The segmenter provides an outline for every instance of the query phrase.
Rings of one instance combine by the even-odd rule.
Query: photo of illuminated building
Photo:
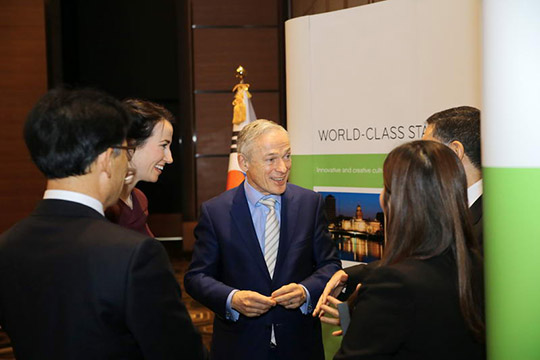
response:
[[[335,191],[319,191],[324,200],[325,211],[329,224],[328,229],[332,238],[335,242],[340,254],[340,258],[344,260],[364,262],[370,262],[381,258],[383,253],[384,245],[384,216],[379,203],[379,194],[369,193],[341,192]]]

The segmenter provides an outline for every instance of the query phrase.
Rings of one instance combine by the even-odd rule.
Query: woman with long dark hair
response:
[[[386,248],[381,264],[371,272],[359,289],[350,305],[353,309],[351,321],[335,359],[480,359],[485,358],[484,333],[482,261],[478,245],[473,235],[468,212],[466,177],[462,165],[452,150],[442,144],[430,141],[416,141],[399,146],[389,154],[384,164],[384,189],[381,195],[381,203],[385,216]]]

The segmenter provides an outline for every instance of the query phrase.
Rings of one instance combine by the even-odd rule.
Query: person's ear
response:
[[[247,173],[249,166],[249,162],[247,158],[244,154],[238,153],[238,163],[241,169],[244,173]]]
[[[456,154],[460,160],[463,160],[463,158],[465,154],[464,147],[462,143],[460,141],[454,140],[448,145]]]
[[[112,177],[113,170],[113,166],[112,162],[113,162],[115,156],[114,152],[115,150],[111,148],[108,148],[107,150],[101,153],[98,157],[96,161],[96,166],[98,171],[107,175],[108,179]]]

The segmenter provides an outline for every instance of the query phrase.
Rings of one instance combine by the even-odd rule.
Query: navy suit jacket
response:
[[[204,355],[200,336],[192,324],[188,313],[181,300],[181,294],[163,246],[154,239],[111,223],[95,210],[74,202],[50,199],[41,201],[33,213],[0,236],[0,324],[11,338],[16,358],[20,360],[45,359],[65,360],[126,359],[202,359]]]
[[[324,359],[319,320],[309,314],[303,315],[300,309],[288,310],[278,305],[259,317],[249,318],[241,315],[237,322],[226,320],[226,299],[233,289],[255,291],[269,297],[272,292],[289,283],[299,283],[307,288],[311,297],[310,311],[314,307],[329,278],[341,267],[335,247],[328,235],[321,196],[309,190],[290,184],[282,195],[280,240],[274,278],[270,277],[254,228],[243,185],[238,186],[202,204],[200,220],[195,230],[196,239],[192,262],[184,279],[186,291],[194,298],[216,313],[211,354],[212,359],[267,359],[270,348],[271,326],[275,329],[278,357],[285,359]]]

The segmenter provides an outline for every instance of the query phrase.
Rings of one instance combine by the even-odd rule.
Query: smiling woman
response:
[[[130,169],[129,174],[125,179],[125,183],[120,198],[117,203],[106,210],[106,215],[109,220],[123,226],[148,235],[153,236],[147,224],[148,208],[148,201],[144,193],[134,186],[140,181],[156,182],[161,174],[166,164],[171,164],[173,160],[170,148],[173,132],[172,122],[173,118],[172,114],[162,106],[151,102],[135,99],[129,99],[124,102],[132,114],[133,122],[128,132],[128,145],[135,146],[136,150],[130,161]]]

